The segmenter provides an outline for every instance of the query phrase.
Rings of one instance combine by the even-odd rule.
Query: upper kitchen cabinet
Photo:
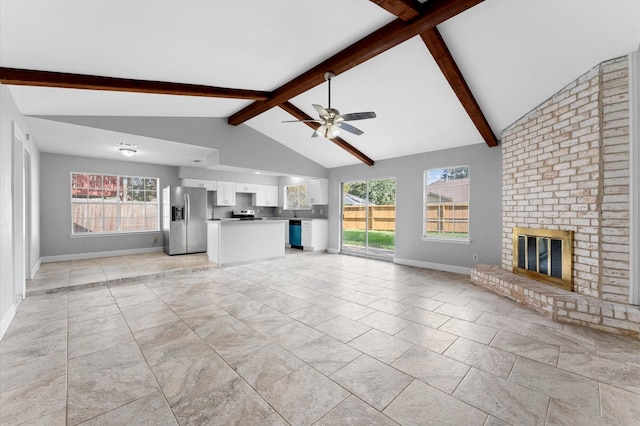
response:
[[[235,206],[236,202],[236,184],[233,182],[226,182],[218,181],[217,184],[216,194],[214,198],[215,204],[218,206]]]
[[[183,178],[181,182],[182,186],[189,187],[198,187],[207,189],[209,191],[213,191],[217,190],[217,181],[205,180],[197,179]]]
[[[256,185],[256,192],[252,198],[252,202],[253,206],[258,207],[274,207],[278,206],[278,186],[268,185]]]
[[[236,183],[235,186],[235,190],[236,192],[245,193],[250,193],[255,194],[257,190],[258,185],[254,184]]]
[[[324,205],[328,204],[328,179],[313,179],[308,181],[307,182],[307,200],[310,205]]]

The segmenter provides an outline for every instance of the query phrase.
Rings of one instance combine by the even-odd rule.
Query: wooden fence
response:
[[[368,224],[367,221],[367,207],[360,205],[343,206],[343,229],[348,230],[362,230],[395,231],[396,213],[395,205],[374,205],[368,206]],[[453,232],[464,233],[468,232],[468,203],[446,203],[438,204],[430,203],[427,208],[426,212],[427,226],[427,232]]]
[[[158,207],[157,203],[132,203],[120,204],[120,228],[118,231],[118,204],[114,203],[72,203],[73,233],[92,233],[126,231],[135,231],[158,230]]]

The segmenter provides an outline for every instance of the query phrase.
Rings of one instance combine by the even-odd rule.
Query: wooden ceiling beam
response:
[[[485,0],[429,0],[424,6],[420,17],[409,22],[397,19],[346,48],[275,90],[270,98],[264,101],[256,101],[229,117],[228,123],[232,125],[239,125],[252,118],[324,82],[324,72],[331,71],[338,75],[378,55],[456,15],[484,1]]]
[[[344,140],[339,137],[328,139],[364,163],[370,166],[374,166],[374,161]],[[314,118],[308,115],[303,111],[294,105],[287,101],[278,106],[299,120],[313,120]],[[310,122],[304,122],[315,131],[320,126],[320,123]]]
[[[416,0],[370,0],[370,1],[383,8],[392,14],[404,21],[408,21],[417,17],[420,15],[421,4]]]
[[[188,96],[252,100],[261,101],[267,100],[270,96],[269,92],[179,83],[119,78],[89,75],[22,69],[0,67],[0,83],[10,85],[18,85],[48,87],[78,89],[126,92]]]
[[[479,132],[489,147],[494,147],[498,145],[498,141],[468,85],[450,52],[437,28],[434,27],[421,33],[421,37],[427,47],[464,108]]]

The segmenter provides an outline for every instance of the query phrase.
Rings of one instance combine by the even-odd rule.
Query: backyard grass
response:
[[[378,248],[390,250],[393,250],[395,245],[395,233],[391,231],[374,231],[370,230],[368,233],[368,246],[372,248]],[[365,230],[343,230],[343,245],[361,246],[365,246]]]

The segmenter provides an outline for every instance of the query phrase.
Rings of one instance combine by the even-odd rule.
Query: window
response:
[[[71,172],[71,194],[72,234],[103,233],[133,232],[140,231],[159,231],[158,178],[122,176]]]
[[[297,185],[284,186],[285,191],[284,192],[285,197],[284,204],[284,209],[289,210],[310,209],[307,199],[307,184],[299,184]]]
[[[424,228],[423,237],[462,240],[469,240],[469,217],[470,179],[469,166],[459,166],[446,168],[430,169],[425,171],[424,178]]]

